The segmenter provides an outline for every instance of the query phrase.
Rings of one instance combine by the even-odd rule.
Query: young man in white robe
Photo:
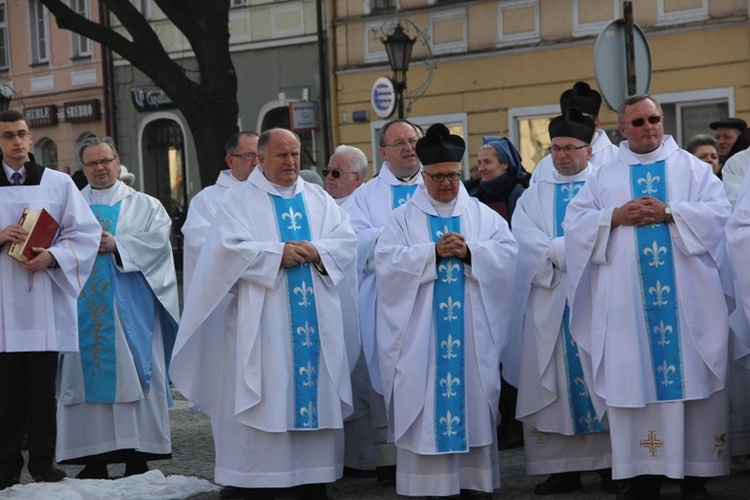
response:
[[[178,290],[170,240],[171,220],[162,204],[155,198],[137,191],[120,181],[120,159],[113,139],[96,137],[86,140],[79,154],[84,173],[90,183],[80,192],[101,224],[99,252],[94,269],[78,300],[79,339],[80,353],[63,354],[60,361],[57,458],[60,462],[86,465],[76,477],[84,479],[104,479],[109,477],[107,465],[111,463],[125,463],[125,476],[148,472],[147,461],[171,458],[171,443],[168,410],[171,399],[166,372],[176,334],[179,315]]]
[[[67,477],[65,472],[53,466],[55,454],[56,418],[55,385],[59,352],[74,352],[78,350],[77,334],[76,299],[92,268],[98,247],[99,225],[69,175],[37,165],[31,153],[32,137],[24,115],[14,109],[0,113],[0,148],[2,164],[0,171],[0,312],[0,490],[19,483],[24,462],[21,450],[25,435],[29,454],[28,471],[36,481],[55,482]],[[8,256],[8,248],[15,242],[22,243],[29,233],[17,223],[26,208],[36,210],[45,209],[62,226],[59,233],[49,248],[32,248],[37,253],[31,260],[21,263]]]
[[[568,207],[564,223],[571,314],[570,325],[574,340],[592,359],[589,389],[604,400],[611,436],[613,478],[621,480],[619,498],[658,498],[661,476],[679,480],[684,499],[710,499],[705,483],[709,477],[729,474],[727,391],[725,387],[728,352],[728,300],[732,287],[727,265],[724,227],[731,211],[721,183],[708,165],[682,149],[663,130],[664,117],[658,102],[646,94],[627,98],[618,111],[623,140],[616,160],[594,171]]]
[[[524,288],[515,292],[527,296],[523,335],[523,346],[517,410],[517,417],[524,423],[526,470],[527,474],[551,474],[545,481],[536,485],[533,491],[541,495],[565,493],[582,489],[581,471],[601,470],[603,488],[611,484],[611,458],[609,436],[591,401],[596,394],[590,392],[580,358],[586,354],[579,351],[571,336],[568,323],[567,278],[562,224],[567,206],[596,167],[589,162],[591,147],[590,142],[596,125],[594,121],[576,108],[569,108],[564,114],[551,120],[549,130],[552,145],[550,151],[554,168],[553,179],[543,178],[529,188],[520,199],[513,216],[511,227],[519,246],[519,282]]]
[[[343,420],[352,412],[352,398],[341,303],[336,286],[345,279],[356,288],[356,239],[346,214],[323,189],[300,179],[300,140],[292,131],[274,128],[261,134],[258,146],[259,168],[254,169],[247,181],[227,192],[196,264],[190,292],[187,297],[170,371],[175,387],[212,418],[216,451],[215,482],[240,488],[245,498],[274,499],[276,488],[295,487],[297,499],[325,499],[326,485],[342,476],[343,442]],[[200,328],[228,293],[234,297],[225,315],[226,329],[218,335]],[[205,350],[205,335],[222,344],[220,352]]]
[[[596,166],[603,165],[615,159],[618,148],[612,144],[605,131],[601,129],[598,116],[602,101],[601,94],[595,90],[591,89],[590,85],[585,82],[579,81],[571,88],[563,92],[560,97],[560,110],[563,115],[571,107],[577,108],[594,121],[596,126],[590,144],[592,149],[590,162]],[[554,181],[554,174],[553,159],[550,154],[541,159],[532,173],[530,184],[533,184],[543,179]]]
[[[365,477],[374,475],[376,466],[375,460],[371,410],[371,400],[381,397],[373,390],[364,355],[360,344],[354,360],[351,377],[354,409],[352,415],[346,419],[344,425],[345,439],[344,462],[344,474],[356,477]],[[331,195],[342,210],[346,211],[351,220],[358,210],[355,200],[355,194],[362,184],[366,174],[368,161],[366,155],[358,148],[347,145],[339,145],[329,159],[327,167],[321,173],[325,183],[325,189]],[[345,327],[359,330],[359,318],[357,311],[358,290],[351,292],[345,287],[340,288],[344,313],[348,316]],[[356,303],[348,304],[345,300],[353,295]]]
[[[378,140],[380,153],[384,160],[378,175],[359,188],[355,194],[356,211],[352,216],[352,226],[358,239],[359,305],[358,309],[363,350],[372,385],[377,394],[370,401],[377,479],[383,485],[391,485],[395,482],[396,462],[396,451],[394,446],[388,442],[388,427],[383,398],[379,395],[383,393],[375,338],[376,322],[377,289],[374,258],[376,244],[383,228],[390,218],[393,210],[408,201],[423,182],[420,172],[421,165],[414,149],[420,134],[418,130],[409,120],[395,119],[384,124],[379,133]]]
[[[416,150],[424,167],[424,181],[409,202],[395,210],[379,238],[375,255],[378,290],[377,344],[390,427],[398,453],[396,489],[398,494],[410,496],[448,496],[461,494],[461,498],[491,499],[493,490],[499,487],[499,476],[496,432],[500,391],[500,354],[507,339],[511,302],[497,299],[510,294],[516,265],[517,245],[505,221],[493,210],[468,195],[460,180],[461,162],[465,149],[464,139],[451,134],[443,124],[435,124],[417,144]]]

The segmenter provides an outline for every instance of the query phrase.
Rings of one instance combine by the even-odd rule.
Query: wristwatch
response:
[[[674,222],[674,218],[672,210],[670,206],[666,205],[664,212],[664,222],[668,224]]]

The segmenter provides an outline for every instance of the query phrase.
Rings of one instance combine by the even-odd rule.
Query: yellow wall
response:
[[[482,135],[508,134],[508,109],[528,106],[557,105],[560,93],[580,79],[597,88],[593,60],[595,35],[575,40],[571,38],[572,16],[559,14],[572,11],[573,0],[555,0],[558,8],[556,19],[549,2],[542,0],[540,7],[541,39],[559,39],[554,43],[540,42],[531,47],[515,49],[493,48],[472,53],[438,57],[430,85],[425,94],[412,105],[409,117],[461,113],[467,113],[470,161],[474,162]],[[734,89],[735,108],[729,114],[750,120],[750,36],[746,20],[748,6],[737,0],[711,0],[708,11],[728,18],[689,23],[679,29],[654,27],[657,21],[656,1],[635,0],[634,7],[637,22],[642,19],[650,46],[653,68],[650,92],[658,94],[730,87]],[[332,111],[334,142],[358,146],[371,157],[370,123],[351,123],[352,111],[369,110],[372,121],[377,119],[370,105],[371,88],[377,76],[392,76],[387,62],[364,69],[361,61],[364,52],[351,48],[362,38],[354,34],[363,25],[345,21],[338,24],[337,33],[347,32],[347,48],[337,42],[337,72],[333,77],[336,107]],[[475,46],[486,46],[497,39],[497,2],[471,4],[467,11],[469,53]],[[415,59],[408,73],[408,90],[413,90],[427,78],[426,66],[415,53]],[[616,114],[603,103],[600,118],[604,128],[616,128]],[[428,13],[421,11],[412,16],[401,14],[402,25],[407,20],[424,27]],[[581,18],[582,22],[602,21],[597,15]],[[579,0],[579,5],[590,5],[592,0]],[[612,6],[611,1],[596,0],[602,5]],[[343,111],[348,116],[348,123],[342,121]],[[665,5],[672,7],[683,4],[672,2]]]

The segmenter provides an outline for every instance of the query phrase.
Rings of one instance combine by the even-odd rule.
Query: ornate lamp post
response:
[[[388,58],[393,74],[392,80],[396,97],[398,113],[398,118],[404,118],[404,111],[403,94],[406,88],[406,77],[411,57],[413,46],[416,40],[411,38],[404,33],[402,26],[398,23],[393,32],[389,35],[381,40],[385,47]]]

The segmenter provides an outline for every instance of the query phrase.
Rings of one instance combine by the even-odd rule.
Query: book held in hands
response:
[[[26,238],[23,242],[16,242],[12,243],[8,251],[8,255],[12,258],[20,262],[25,262],[34,258],[37,254],[31,249],[37,247],[48,248],[53,242],[60,228],[59,223],[43,208],[39,211],[26,208],[23,212],[18,224],[24,228],[28,234]]]

